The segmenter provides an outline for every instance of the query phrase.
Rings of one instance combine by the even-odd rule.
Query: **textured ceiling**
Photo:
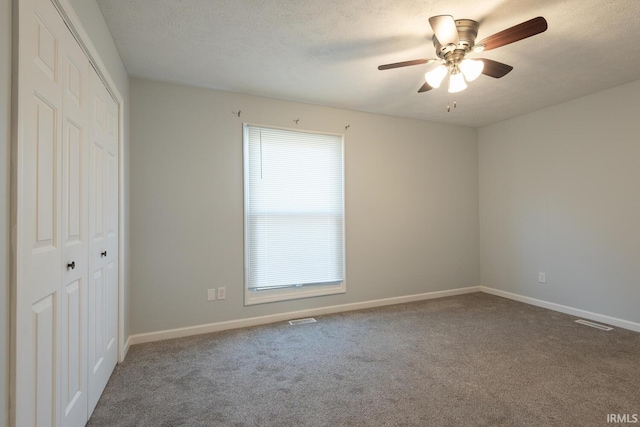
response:
[[[97,0],[130,76],[349,109],[468,126],[483,126],[638,79],[640,72],[640,0],[435,0],[429,1],[397,0]],[[446,104],[453,99],[444,86],[419,95],[428,64],[378,72],[377,65],[435,56],[428,17],[447,13],[458,19],[469,18],[480,22],[478,41],[492,34],[537,16],[545,16],[549,27],[544,33],[497,49],[473,55],[499,61],[513,66],[515,70],[501,79],[482,76],[470,84],[468,89],[456,95],[457,108],[447,113]]]

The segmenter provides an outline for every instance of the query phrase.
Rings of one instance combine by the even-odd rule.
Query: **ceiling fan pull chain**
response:
[[[454,109],[457,108],[457,103],[455,99],[454,100],[454,104],[453,102]]]

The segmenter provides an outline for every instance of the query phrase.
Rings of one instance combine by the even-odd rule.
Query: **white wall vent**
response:
[[[598,329],[605,331],[609,331],[614,329],[613,328],[605,325],[600,324],[585,320],[581,319],[574,321],[577,323],[592,327]]]
[[[292,325],[297,325],[310,323],[314,323],[317,321],[313,318],[301,318],[303,319],[298,319],[289,321],[289,324]]]

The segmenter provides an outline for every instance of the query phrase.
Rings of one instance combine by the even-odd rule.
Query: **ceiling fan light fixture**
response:
[[[462,91],[467,88],[467,83],[466,85],[465,79],[462,73],[459,71],[455,73],[452,73],[449,80],[449,86],[448,93],[457,93]]]
[[[476,43],[476,39],[480,23],[471,19],[460,19],[456,20],[450,15],[437,15],[429,18],[429,23],[434,33],[432,39],[436,54],[439,59],[431,58],[426,58],[381,65],[377,68],[381,70],[424,64],[429,64],[438,61],[442,64],[425,73],[425,81],[417,93],[423,93],[440,87],[445,77],[449,76],[448,93],[457,93],[467,89],[467,83],[476,80],[481,73],[494,78],[501,78],[513,70],[512,66],[488,59],[473,60],[464,58],[468,53],[492,50],[539,34],[547,30],[549,23],[542,17],[537,17],[508,28],[492,35]]]
[[[465,79],[469,82],[473,81],[479,77],[482,72],[484,68],[484,62],[479,60],[465,59],[459,65],[460,70],[463,74]]]
[[[444,65],[439,65],[439,66],[430,71],[425,74],[425,79],[428,84],[434,88],[438,88],[448,73],[448,68]]]

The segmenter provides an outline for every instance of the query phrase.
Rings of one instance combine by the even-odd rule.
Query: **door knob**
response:
[[[105,251],[101,253],[101,257],[106,257],[107,255],[107,251]]]
[[[67,264],[67,270],[71,269],[71,270],[75,269],[75,261],[71,261],[73,262]]]

